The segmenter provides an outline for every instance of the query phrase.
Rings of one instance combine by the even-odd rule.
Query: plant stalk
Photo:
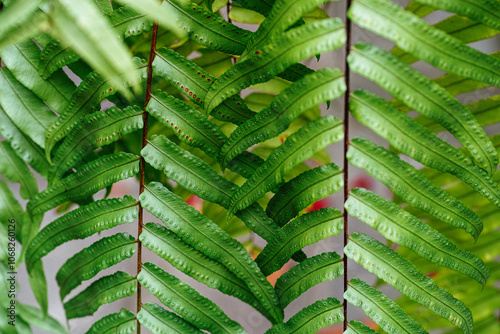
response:
[[[155,22],[153,26],[152,37],[150,52],[148,63],[148,71],[146,91],[143,119],[142,148],[146,147],[147,141],[148,119],[148,114],[146,107],[150,99],[153,70],[152,66],[155,55],[157,38],[158,24]],[[143,207],[139,201],[138,230],[137,271],[137,276],[140,272],[142,267],[142,244],[139,238],[143,229]],[[145,161],[143,157],[141,157],[140,164],[140,182],[139,195],[143,193],[144,189]],[[137,280],[137,312],[139,312],[142,304],[141,295],[141,285]],[[138,322],[137,327],[137,333],[140,334],[140,325]]]
[[[347,60],[347,57],[350,51],[352,42],[352,24],[347,15],[347,12],[351,5],[352,0],[347,0],[346,5],[346,33],[347,37],[345,59],[345,74],[346,90],[344,102],[344,159],[343,163],[344,169],[344,204],[347,200],[349,191],[349,172],[347,154],[349,139],[349,108],[350,84],[350,71]],[[346,208],[343,209],[344,231],[344,241],[343,243],[344,249],[348,242],[348,214]],[[344,252],[343,258],[344,276],[344,293],[348,288],[348,260]],[[347,311],[347,303],[344,298],[343,307],[343,311],[344,319],[343,328],[345,332],[348,326]]]

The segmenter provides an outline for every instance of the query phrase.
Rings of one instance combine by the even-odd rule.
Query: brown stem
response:
[[[144,125],[142,135],[142,148],[146,147],[147,141],[148,119],[148,114],[146,107],[150,99],[153,70],[152,66],[155,55],[158,28],[158,24],[155,22],[153,26],[152,37],[150,52],[148,63],[148,71],[146,92],[144,109],[143,120]],[[140,169],[140,182],[139,195],[143,193],[144,189],[145,161],[141,156]],[[138,239],[137,266],[137,274],[140,273],[142,266],[142,243]],[[138,238],[141,234],[143,229],[143,208],[140,202],[139,203],[138,230]],[[137,280],[137,312],[139,312],[142,304],[141,295],[141,285]],[[140,325],[138,322],[137,327],[137,333],[140,334]]]
[[[349,107],[350,83],[350,71],[347,60],[348,54],[351,48],[352,38],[352,25],[347,16],[347,10],[350,8],[352,0],[347,0],[346,7],[346,32],[347,38],[345,60],[345,72],[346,90],[344,104],[344,159],[343,163],[344,169],[344,203],[347,201],[349,189],[348,185],[349,179],[349,171],[347,157],[347,152],[349,140]],[[344,228],[344,248],[347,244],[348,240],[348,214],[346,209],[344,208],[343,212]],[[344,292],[348,289],[348,260],[344,252],[343,260],[344,272]],[[347,301],[344,299],[343,307],[344,321],[343,327],[345,332],[348,326],[347,311]]]

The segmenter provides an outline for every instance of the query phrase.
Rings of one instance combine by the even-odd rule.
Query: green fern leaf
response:
[[[165,334],[173,333],[178,334],[190,333],[195,334],[203,334],[204,332],[195,327],[185,320],[174,313],[167,311],[161,307],[153,303],[145,303],[137,314],[137,318],[140,323],[151,332]]]
[[[15,217],[19,217],[19,213],[24,212],[21,206],[10,189],[7,184],[4,180],[0,180],[0,218],[3,226],[6,228],[7,222]]]
[[[309,74],[313,73],[315,71],[300,63],[295,63],[289,67],[283,72],[277,75],[279,77],[288,81],[294,82],[299,80]],[[327,101],[327,104],[329,104],[329,101]]]
[[[0,71],[0,103],[3,109],[12,121],[19,129],[30,137],[35,143],[44,148],[45,146],[44,134],[56,118],[56,115],[37,97],[29,90],[16,80],[12,73],[4,66]]]
[[[231,54],[239,55],[243,52],[252,33],[251,32],[240,28],[226,21],[212,12],[204,10],[203,8],[187,0],[165,0],[162,6],[170,10],[175,16],[176,21],[179,26],[186,30],[191,40],[209,49]]]
[[[51,127],[46,132],[45,143],[47,158],[50,159],[50,153],[55,144],[65,136],[82,117],[93,112],[96,108],[100,107],[100,102],[105,98],[117,92],[118,86],[113,86],[109,81],[105,80],[96,72],[92,72],[87,76],[74,92],[70,102]],[[136,74],[138,82],[147,77],[147,64],[137,58],[134,58],[136,66]],[[128,81],[121,84],[128,87],[132,84]]]
[[[262,23],[254,34],[250,37],[245,50],[241,56],[240,61],[247,59],[249,55],[254,54],[261,46],[268,44],[277,37],[281,36],[286,30],[300,19],[304,15],[310,12],[315,8],[329,1],[330,0],[278,0],[273,5],[271,11],[267,17]]]
[[[406,333],[410,334],[421,333],[428,333],[414,320],[397,304],[380,292],[359,279],[355,278],[350,281],[348,289],[344,292],[344,298],[355,306],[362,308],[364,312],[380,326],[386,333]]]
[[[144,226],[144,229],[139,239],[147,248],[167,261],[185,274],[200,282],[205,284],[211,288],[216,289],[224,293],[235,297],[247,303],[256,309],[272,321],[272,318],[253,295],[244,282],[238,278],[220,263],[213,260],[200,253],[184,242],[176,235],[172,232],[158,224],[149,223]]]
[[[446,34],[395,4],[387,0],[358,0],[349,8],[348,17],[357,24],[395,42],[399,47],[421,59],[445,71],[487,83],[493,86],[500,86],[500,61],[464,44],[459,40]],[[477,15],[482,16],[477,10]]]
[[[402,210],[398,205],[388,201],[363,188],[357,188],[352,190],[345,206],[351,216],[355,216],[377,230],[385,237],[394,242],[407,247],[430,262],[453,269],[474,279],[484,286],[490,274],[482,260],[468,252],[460,250],[444,236],[415,217]]]
[[[452,0],[454,1],[446,0],[442,1],[430,0],[416,0],[419,2],[435,8],[459,14],[459,15],[468,17],[478,22],[482,22],[495,29],[500,30],[500,4],[494,0]]]
[[[364,43],[359,43],[353,49],[348,59],[351,69],[376,82],[410,107],[426,116],[438,122],[451,132],[469,151],[475,161],[491,175],[495,171],[498,164],[498,156],[494,150],[490,141],[469,110],[450,95],[441,87],[392,55],[374,46]]]
[[[114,265],[130,257],[135,253],[136,245],[136,239],[127,233],[119,233],[112,236],[103,238],[82,250],[66,261],[64,265],[57,271],[56,280],[60,289],[60,293],[61,301],[70,292],[84,281],[91,279],[101,271]],[[104,218],[102,215],[100,219]]]
[[[343,174],[339,167],[332,163],[309,170],[303,173],[284,184],[268,203],[266,210],[266,214],[280,226],[284,225],[309,205],[321,199],[338,191],[343,187]]]
[[[322,103],[337,98],[344,93],[346,88],[342,72],[336,69],[325,68],[309,75],[298,81],[272,100],[270,107],[263,110],[240,126],[232,133],[221,149],[220,158],[223,167],[234,157],[249,147],[253,145],[274,137],[288,128],[291,123],[305,111]]]
[[[296,165],[309,158],[317,152],[327,146],[343,138],[342,122],[332,116],[328,116],[309,123],[298,131],[287,138],[284,144],[275,149],[266,161],[245,183],[241,188],[237,190],[231,202],[228,217],[232,217],[236,212],[245,208],[258,199],[282,181],[286,172],[290,170]]]
[[[41,51],[37,45],[32,41],[11,45],[3,50],[0,54],[5,64],[16,78],[21,83],[49,105],[54,111],[61,112],[69,102],[72,94],[75,89],[75,85],[65,73],[61,72],[56,74],[47,80],[45,80],[38,74],[39,60]]]
[[[79,318],[94,314],[99,308],[101,306],[132,295],[136,292],[137,287],[136,278],[129,275],[123,272],[119,271],[111,275],[105,276],[94,282],[86,289],[63,305],[66,312],[66,317],[69,319]]]
[[[455,198],[433,184],[428,180],[415,168],[387,150],[362,138],[356,138],[351,141],[347,157],[351,164],[364,169],[387,186],[399,197],[406,201],[411,205],[424,211],[436,218],[453,226],[463,229],[473,236],[476,241],[483,228],[483,224],[477,215]]]
[[[366,91],[357,91],[351,95],[350,104],[350,111],[359,121],[385,139],[396,149],[423,164],[441,171],[455,175],[464,182],[489,199],[494,204],[500,207],[500,190],[497,183],[482,169],[474,165],[471,160],[462,152],[434,135],[423,127],[417,124],[405,114],[400,112],[388,102]]]
[[[336,252],[329,252],[317,255],[307,259],[292,268],[276,280],[275,290],[280,300],[280,304],[283,309],[303,293],[312,287],[323,282],[332,280],[343,275],[344,271],[342,259]]]
[[[115,10],[109,17],[112,27],[116,34],[118,39],[125,38],[142,34],[151,30],[153,23],[145,14],[139,14],[127,6],[123,6]],[[72,49],[64,47],[56,41],[54,40],[42,49],[38,70],[39,74],[45,79],[52,76],[55,71],[80,59],[80,58]]]
[[[351,259],[357,262],[371,272],[378,276],[411,299],[421,304],[458,327],[462,329],[464,333],[473,333],[473,322],[471,314],[468,308],[460,301],[456,299],[447,291],[438,287],[431,279],[423,275],[417,268],[394,251],[381,243],[365,235],[356,232],[350,235],[348,244],[344,249],[344,253]]]
[[[174,132],[181,141],[191,146],[197,147],[201,149],[211,157],[217,159],[220,149],[227,138],[217,126],[211,122],[197,110],[188,106],[181,101],[160,91],[156,91],[151,97],[146,109],[150,115],[154,116],[160,123],[174,130]]]
[[[170,141],[166,136],[152,136],[148,143],[141,152],[146,162],[165,173],[170,178],[189,190],[199,197],[221,205],[227,207],[236,188],[234,184],[220,176],[217,172],[210,167],[199,158],[189,153]]]
[[[189,100],[198,105],[204,106],[206,96],[211,86],[216,79],[211,75],[191,61],[171,50],[162,48],[156,51],[156,56],[153,64],[155,73],[163,78],[170,83],[186,96]],[[234,95],[211,112],[213,117],[222,121],[229,121],[236,124],[240,124],[249,119],[255,115],[245,104],[239,95]]]
[[[301,60],[306,59],[315,55],[335,49],[344,44],[346,39],[344,26],[339,19],[328,19],[307,24],[287,32],[270,44],[264,47],[260,53],[253,55],[246,60],[235,65],[219,78],[211,87],[206,96],[205,109],[210,112],[225,100],[251,85],[268,81],[277,74],[284,72],[287,68]]]
[[[362,323],[357,321],[350,321],[347,328],[343,333],[344,334],[376,334],[378,333],[374,330],[366,326]]]
[[[27,205],[29,211],[33,214],[43,213],[67,201],[76,201],[85,199],[95,193],[99,190],[107,187],[118,181],[131,177],[139,172],[139,157],[128,153],[118,153],[104,156],[81,167],[76,173],[70,175],[61,181],[51,186],[35,196]]]
[[[46,314],[41,310],[37,308],[30,305],[23,304],[16,301],[16,307],[17,315],[24,320],[29,324],[49,333],[60,334],[67,334],[68,332],[57,320],[50,316]],[[17,320],[16,322],[16,328],[17,326]],[[17,332],[21,334],[21,331]]]
[[[131,223],[137,218],[138,214],[137,203],[135,199],[129,196],[122,198],[100,200],[74,210],[55,220],[39,232],[29,245],[27,250],[26,261],[28,268],[61,244],[74,239],[84,239],[98,232],[126,223]]]
[[[27,266],[28,272],[28,280],[32,291],[36,300],[40,306],[42,312],[46,317],[48,314],[48,296],[47,283],[44,270],[42,261],[39,261],[31,266]]]
[[[26,22],[33,21],[33,17],[39,12],[39,7],[43,0],[20,0],[11,3],[7,8],[3,8],[2,13],[0,16],[0,41],[4,42],[0,44],[2,46],[13,43],[12,37],[18,33],[19,29],[26,25]]]
[[[8,141],[15,152],[22,160],[30,165],[39,173],[46,178],[50,167],[48,162],[45,157],[45,152],[40,146],[33,142],[31,138],[17,127],[11,120],[4,110],[0,106],[0,134]]]
[[[20,183],[20,195],[25,199],[29,199],[34,197],[34,195],[38,193],[38,186],[36,180],[24,162],[16,154],[8,142],[4,141],[0,143],[0,172],[8,181],[16,183]]]
[[[49,172],[49,182],[58,181],[67,171],[78,163],[90,152],[97,148],[113,143],[121,137],[143,127],[143,111],[138,107],[128,107],[121,110],[115,107],[102,111],[98,111],[79,120],[74,126],[68,135],[56,151],[54,155],[53,164]]]
[[[255,172],[265,162],[262,158],[257,155],[247,151],[243,151],[240,155],[236,156],[233,160],[228,163],[227,168],[236,173],[242,176],[248,180]]]
[[[136,330],[136,319],[134,313],[133,313],[123,308],[119,311],[121,312],[111,314],[104,317],[99,320],[92,325],[86,333],[87,334],[125,334],[134,333]]]
[[[342,215],[338,210],[331,208],[324,208],[301,216],[284,226],[282,230],[269,242],[256,259],[256,261],[263,274],[267,276],[280,269],[291,257],[295,252],[311,244],[328,237],[339,234],[343,227]]]
[[[186,243],[210,258],[221,263],[240,279],[244,281],[255,296],[272,316],[275,322],[282,322],[283,314],[279,307],[277,297],[271,285],[265,278],[247,252],[240,243],[233,239],[215,224],[186,203],[179,197],[158,183],[151,183],[140,196],[140,200],[143,207],[155,216],[159,218]]]
[[[167,273],[154,264],[148,263],[144,263],[141,271],[138,275],[138,281],[153,294],[164,304],[182,316],[193,325],[201,329],[205,329],[213,333],[245,333],[244,329],[237,323],[233,321],[215,304],[201,295],[194,289],[186,283]]]
[[[275,0],[235,0],[236,3],[241,5],[243,7],[252,10],[261,14],[266,17],[268,16],[272,9],[272,5],[274,4]]]
[[[275,325],[264,334],[283,334],[302,333],[304,329],[311,333],[316,332],[327,326],[333,325],[344,320],[342,312],[342,305],[336,298],[326,298],[328,299],[318,300],[313,304],[304,308],[289,319],[286,323]]]

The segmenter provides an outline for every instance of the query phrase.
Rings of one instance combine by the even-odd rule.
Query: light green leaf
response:
[[[37,144],[44,148],[45,146],[45,133],[57,116],[36,96],[19,82],[15,78],[7,68],[3,67],[0,71],[0,103],[5,112],[16,126],[33,140]]]
[[[416,123],[404,113],[400,112],[390,103],[366,91],[357,91],[351,95],[350,104],[351,114],[359,121],[387,140],[394,148],[421,163],[425,165],[456,176],[487,198],[495,205],[500,206],[500,189],[497,183],[482,169],[474,165],[470,158],[459,150],[437,137],[425,128]]]
[[[394,154],[383,148],[362,138],[354,138],[350,143],[350,147],[347,153],[347,157],[350,163],[365,170],[387,186],[399,197],[406,201],[412,206],[420,209],[440,220],[455,227],[463,229],[473,236],[476,241],[482,230],[483,225],[480,219],[475,213],[445,191],[437,187],[412,166],[404,161]]]
[[[355,23],[393,41],[401,48],[419,58],[445,71],[487,83],[493,86],[500,86],[500,61],[475,49],[464,44],[459,40],[436,28],[388,0],[358,0],[349,8],[348,17]],[[484,15],[476,10],[478,16]]]
[[[257,12],[244,8],[232,5],[229,14],[229,18],[234,21],[242,23],[251,24],[261,24],[265,17]]]
[[[27,166],[17,155],[7,141],[0,142],[0,172],[8,181],[21,184],[20,195],[25,199],[33,198],[34,195],[38,193],[38,188],[36,180]]]
[[[356,232],[350,235],[348,244],[344,249],[344,253],[351,259],[355,261],[413,300],[423,305],[442,317],[446,319],[456,326],[462,329],[464,333],[473,333],[473,320],[469,309],[460,301],[454,298],[450,293],[443,289],[438,287],[431,279],[423,275],[417,268],[394,251],[381,243],[365,235]]]
[[[285,33],[271,44],[264,47],[260,53],[254,54],[246,60],[238,63],[217,79],[208,92],[206,98],[205,108],[209,113],[223,101],[250,86],[259,83],[266,82],[298,61],[306,59],[312,56],[338,48],[345,42],[346,38],[343,23],[338,19],[331,19],[310,23],[289,31]]]
[[[76,201],[84,199],[102,189],[118,181],[131,177],[139,172],[139,157],[129,153],[118,153],[104,156],[83,166],[75,173],[70,175],[61,181],[51,186],[35,196],[27,205],[29,211],[33,214],[43,213],[67,201]]]
[[[111,314],[104,317],[99,320],[92,325],[86,333],[87,334],[128,334],[132,333],[136,331],[136,319],[134,313],[133,313],[123,308],[119,311],[121,312]]]
[[[167,306],[182,316],[193,325],[201,329],[205,329],[213,333],[246,333],[242,327],[237,323],[233,321],[215,304],[201,295],[194,289],[186,283],[167,273],[154,264],[146,263],[142,265],[142,269],[138,276],[138,281],[161,301]]]
[[[165,333],[183,334],[185,333],[200,334],[204,333],[176,314],[172,312],[167,311],[156,304],[150,303],[145,303],[137,314],[138,321],[146,328],[152,332]]]
[[[358,43],[353,49],[348,58],[349,65],[352,70],[376,82],[411,108],[434,120],[450,131],[468,150],[478,165],[483,168],[492,176],[498,164],[498,156],[487,136],[469,110],[441,87],[392,55],[372,45],[364,43]]]
[[[38,328],[44,331],[56,334],[67,334],[68,330],[61,324],[55,319],[49,315],[43,313],[41,310],[29,305],[23,304],[18,302],[16,305],[18,316],[25,320],[29,324]]]
[[[342,215],[338,210],[331,208],[324,208],[300,216],[283,227],[279,233],[274,236],[269,242],[256,259],[256,261],[263,274],[267,276],[279,270],[291,257],[296,252],[306,246],[328,237],[339,234],[343,227]]]
[[[66,317],[69,319],[79,318],[94,314],[99,308],[101,306],[132,295],[136,292],[137,285],[136,278],[120,271],[118,271],[110,276],[105,276],[94,282],[86,289],[63,305],[66,312]]]
[[[132,107],[128,106],[122,110],[115,107],[112,107],[104,111],[98,111],[80,119],[68,134],[65,139],[55,152],[53,162],[48,176],[49,182],[59,181],[64,174],[83,159],[84,157],[97,148],[113,143],[122,137],[143,127],[143,111],[137,106]]]
[[[299,333],[303,332],[302,329],[307,329],[308,332],[316,332],[325,327],[330,326],[343,321],[344,318],[342,312],[342,305],[336,298],[326,298],[328,299],[318,300],[313,304],[304,308],[289,319],[286,323],[274,325],[273,327],[266,332],[266,334],[286,334]]]
[[[303,173],[281,186],[278,192],[272,198],[269,202],[266,209],[266,214],[281,227],[287,223],[301,211],[311,204],[319,200],[340,190],[343,186],[343,174],[339,167],[332,163],[309,170]]]
[[[349,322],[347,329],[342,333],[345,334],[377,334],[377,332],[370,328],[364,325],[363,323],[354,320]]]
[[[137,203],[134,198],[127,196],[122,199],[121,198],[107,199],[97,201],[74,210],[55,220],[48,225],[37,234],[28,247],[26,258],[27,267],[29,268],[55,248],[64,243],[76,239],[84,239],[98,232],[109,229],[122,224],[134,222],[138,215]]]
[[[397,304],[380,292],[359,279],[355,278],[349,282],[348,289],[344,292],[344,297],[347,301],[356,306],[362,308],[366,315],[370,317],[374,321],[387,333],[406,333],[410,334],[421,333],[428,333]]]
[[[287,138],[284,144],[275,149],[265,162],[245,183],[235,194],[231,202],[228,217],[231,217],[234,213],[247,207],[257,200],[283,180],[285,173],[292,169],[293,167],[307,159],[325,147],[343,138],[342,122],[332,116],[327,116],[309,123],[298,131]]]
[[[57,273],[56,280],[59,286],[61,301],[70,292],[84,281],[91,279],[101,271],[114,265],[132,256],[135,253],[137,240],[127,233],[119,233],[112,236],[103,238],[88,246],[67,260]],[[83,233],[80,231],[78,236],[81,237],[89,232]],[[107,218],[101,215],[100,218],[103,221]],[[113,210],[112,205],[108,205],[108,209]],[[117,218],[116,207],[114,213]],[[72,231],[74,237],[77,233]]]
[[[152,183],[145,187],[145,191],[140,196],[140,200],[143,207],[166,224],[168,228],[178,235],[183,241],[210,258],[221,263],[240,279],[244,281],[255,296],[272,316],[275,322],[282,322],[283,315],[278,303],[278,299],[271,285],[265,278],[247,252],[240,243],[233,239],[219,227],[192,207],[182,201],[182,199],[158,183]]]
[[[280,304],[283,309],[289,304],[303,293],[312,287],[320,283],[334,279],[343,275],[344,271],[342,259],[336,252],[328,252],[317,255],[307,259],[292,268],[285,273],[276,281],[275,290],[280,300]]]
[[[272,318],[253,295],[244,282],[238,278],[230,271],[220,263],[209,258],[196,250],[187,244],[175,234],[159,224],[148,223],[144,227],[142,234],[139,238],[145,247],[155,253],[185,274],[210,287],[237,298],[247,303],[256,309],[272,321]]]
[[[310,108],[315,107],[324,102],[337,98],[344,93],[346,88],[343,75],[341,71],[337,69],[326,68],[308,75],[296,82],[272,100],[269,107],[261,111],[255,116],[248,120],[234,131],[221,149],[220,158],[223,167],[233,158],[244,150],[253,145],[274,137],[286,130],[293,121]]]

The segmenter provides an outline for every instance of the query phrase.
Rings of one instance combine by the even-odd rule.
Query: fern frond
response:
[[[395,4],[387,0],[362,0],[354,2],[348,12],[349,18],[357,24],[395,42],[399,47],[421,59],[447,72],[474,79],[495,86],[500,86],[500,61],[475,49],[464,44],[459,40],[439,30]],[[476,11],[477,15],[483,15]]]
[[[38,186],[36,180],[24,162],[17,155],[7,141],[0,142],[0,172],[8,181],[16,183],[20,183],[20,195],[25,199],[29,199],[34,197],[34,195],[38,193]]]
[[[464,333],[473,333],[473,322],[470,310],[460,301],[456,299],[447,291],[438,287],[431,279],[423,275],[417,268],[394,251],[381,243],[365,235],[356,232],[350,235],[348,244],[344,249],[344,253],[351,259],[362,265],[365,269],[373,273],[413,300],[421,304],[458,327],[462,329]]]
[[[387,186],[399,197],[406,201],[411,205],[424,211],[436,218],[453,226],[463,229],[473,236],[476,241],[482,230],[483,225],[479,217],[472,211],[455,198],[436,186],[426,178],[415,168],[387,150],[363,138],[356,138],[351,141],[347,157],[351,164],[364,169]]]
[[[44,134],[56,118],[56,115],[36,96],[28,89],[21,84],[6,67],[2,67],[0,71],[0,103],[3,109],[12,121],[20,130],[31,138],[35,143],[44,148],[45,146]]]
[[[350,321],[347,328],[343,333],[344,334],[376,334],[378,333],[374,330],[366,326],[362,323],[357,321]]]
[[[17,41],[12,41],[13,37],[17,34],[21,27],[25,26],[28,21],[33,21],[34,16],[39,12],[40,12],[39,7],[43,0],[21,0],[13,2],[6,8],[2,9],[2,15],[0,15],[0,40],[1,50],[4,46]]]
[[[64,173],[81,161],[87,154],[97,148],[113,143],[121,137],[143,127],[143,111],[138,107],[128,107],[121,110],[115,107],[112,107],[104,111],[98,111],[83,118],[78,121],[55,152],[53,161],[48,178],[51,183],[60,180]]]
[[[245,333],[244,329],[237,323],[233,321],[215,304],[201,295],[194,289],[186,283],[167,273],[154,264],[148,263],[144,263],[138,277],[138,281],[153,294],[164,304],[182,316],[193,325],[201,329],[205,329],[213,333]]]
[[[38,144],[34,143],[30,137],[18,128],[0,106],[0,134],[8,141],[15,152],[23,161],[31,166],[44,177],[47,177],[48,171],[50,167],[48,162],[45,157],[45,152]]]
[[[296,82],[290,87],[285,90],[270,103],[271,107],[264,109],[236,129],[225,143],[221,149],[220,160],[223,167],[234,157],[253,145],[274,137],[288,128],[292,121],[309,109],[327,101],[337,98],[344,93],[346,88],[343,75],[341,71],[336,69],[325,68],[309,75]]]
[[[222,264],[211,259],[196,250],[187,244],[175,234],[159,224],[148,223],[144,227],[140,239],[147,248],[167,261],[185,274],[210,287],[237,298],[247,303],[256,309],[272,321],[272,318],[257,300],[243,281],[238,278]]]
[[[342,312],[342,305],[336,298],[326,298],[328,299],[318,300],[313,304],[304,308],[289,319],[286,323],[275,325],[265,333],[268,334],[286,334],[299,333],[303,328],[310,332],[316,332],[325,327],[335,324],[344,320]]]
[[[323,198],[336,192],[342,188],[343,184],[343,177],[342,170],[336,164],[331,163],[310,170],[303,173],[281,186],[277,193],[272,197],[267,206],[266,210],[266,214],[280,226],[284,225],[309,205]]]
[[[120,198],[100,200],[74,210],[55,220],[39,232],[29,245],[27,250],[26,261],[28,268],[61,244],[76,239],[82,239],[90,236],[98,232],[126,223],[132,223],[138,216],[137,202],[133,197],[127,196],[122,199]]]
[[[141,152],[146,162],[165,173],[168,177],[173,179],[199,197],[221,205],[227,207],[236,188],[234,184],[222,177],[199,158],[189,153],[170,141],[166,136],[152,136],[148,143]]]
[[[374,81],[410,107],[439,123],[453,134],[467,149],[479,166],[483,167],[491,176],[498,166],[498,156],[494,150],[487,136],[469,110],[441,87],[392,55],[372,45],[364,43],[360,43],[355,45],[348,58],[349,65],[352,70]]]
[[[328,252],[317,255],[307,259],[295,266],[285,273],[276,281],[275,290],[280,300],[280,304],[283,309],[307,290],[316,285],[323,282],[332,280],[343,275],[344,271],[342,259],[336,252]]]
[[[136,319],[134,313],[122,308],[120,312],[107,315],[96,322],[90,327],[86,334],[127,334],[132,333],[136,331]]]
[[[41,310],[33,306],[17,302],[16,303],[16,310],[18,313],[17,315],[27,322],[27,323],[40,329],[46,332],[57,334],[67,334],[68,330],[61,325],[56,319],[46,314]],[[16,328],[17,326],[17,320],[16,322]]]
[[[117,272],[109,276],[105,276],[94,282],[86,289],[63,305],[68,319],[72,319],[86,316],[94,314],[99,308],[101,306],[132,295],[136,292],[137,285],[136,278],[118,270]]]
[[[100,102],[105,98],[116,93],[119,85],[113,85],[109,81],[104,79],[96,72],[92,72],[85,78],[72,95],[70,102],[51,127],[46,131],[44,147],[46,148],[47,159],[50,159],[50,153],[55,144],[67,134],[82,117],[93,112],[96,108],[100,107]],[[137,82],[139,82],[147,77],[147,64],[143,63],[139,58],[133,58],[136,65],[135,73],[136,71]],[[136,82],[125,81],[121,83],[122,86],[129,87]]]
[[[67,201],[75,201],[83,199],[95,193],[99,190],[107,187],[120,180],[126,179],[138,173],[139,171],[139,157],[129,153],[116,153],[118,154],[106,155],[83,166],[75,173],[70,175],[61,181],[55,184],[36,195],[27,205],[29,211],[33,214],[43,213]]]
[[[495,29],[500,30],[500,5],[497,1],[491,0],[442,0],[438,1],[434,0],[416,0],[419,2],[437,9],[440,9],[458,14],[473,19],[474,21],[481,22]]]
[[[295,252],[311,244],[328,237],[339,234],[343,227],[342,215],[338,210],[331,208],[325,208],[302,215],[283,227],[281,231],[269,242],[256,259],[256,261],[263,274],[267,276],[280,269],[291,257]]]
[[[156,56],[153,63],[155,75],[156,74],[162,77],[194,103],[201,106],[204,105],[206,96],[213,82],[217,79],[191,61],[171,50],[162,48],[156,51]],[[230,99],[226,100],[210,113],[213,117],[222,121],[229,121],[236,124],[240,124],[249,119],[255,115],[246,105],[239,95],[235,95]]]
[[[162,6],[170,10],[175,16],[175,20],[179,26],[186,30],[191,40],[209,49],[231,54],[240,55],[245,48],[252,33],[236,26],[217,15],[212,12],[207,11],[195,3],[185,0],[165,0]]]
[[[138,321],[147,329],[154,333],[163,333],[167,334],[169,333],[182,334],[186,333],[199,334],[203,334],[203,332],[176,314],[168,311],[153,303],[146,303],[141,308],[141,309],[137,314]]]
[[[174,132],[181,141],[191,146],[197,147],[201,149],[211,157],[217,159],[219,151],[227,138],[217,126],[211,122],[197,110],[188,106],[181,101],[160,91],[151,94],[151,98],[147,106],[146,110],[162,124],[174,130]]]
[[[343,138],[342,122],[332,116],[327,116],[309,123],[298,131],[287,138],[284,144],[275,149],[266,161],[245,183],[241,188],[236,191],[230,205],[230,209],[227,216],[231,217],[236,212],[245,208],[265,194],[279,183],[283,181],[284,174],[298,164],[307,159],[325,147]]]
[[[362,188],[357,188],[352,190],[345,206],[350,215],[357,217],[361,220],[379,231],[383,236],[392,241],[407,247],[430,262],[453,269],[474,279],[484,286],[490,274],[482,260],[468,252],[460,250],[444,236],[415,217],[402,210],[398,205],[388,201],[369,191]]]
[[[211,111],[225,100],[251,85],[268,81],[276,75],[283,72],[293,64],[318,54],[336,49],[345,43],[346,38],[343,23],[338,19],[328,19],[307,24],[287,32],[270,44],[264,47],[260,53],[253,55],[245,61],[238,63],[217,79],[210,89],[206,96],[205,110]]]
[[[101,271],[114,265],[130,257],[135,253],[136,245],[136,239],[127,233],[119,233],[112,236],[103,238],[82,250],[66,261],[57,273],[56,280],[60,289],[60,295],[61,301],[70,292],[84,281],[91,279]],[[116,215],[117,210],[108,205],[107,210],[115,210],[114,213]],[[99,219],[102,221],[107,218],[101,215]],[[78,236],[82,237],[81,231]],[[88,232],[82,235],[87,236]]]
[[[278,0],[273,4],[271,12],[269,14],[259,27],[257,31],[250,37],[244,52],[240,57],[240,61],[245,60],[250,55],[254,54],[257,49],[262,46],[268,44],[285,32],[292,25],[302,18],[302,16],[310,12],[315,8],[329,1],[330,0],[301,0],[297,1],[293,0]]]
[[[390,103],[366,91],[357,91],[351,95],[350,106],[351,113],[363,124],[385,139],[396,149],[425,165],[454,175],[486,197],[495,205],[500,206],[500,189],[497,183],[482,169],[474,165],[471,160],[462,152],[434,135],[425,128],[416,123],[405,114],[400,112]]]
[[[158,183],[151,183],[140,196],[141,203],[150,213],[159,218],[186,243],[210,258],[221,263],[240,279],[244,281],[255,296],[272,316],[276,323],[283,320],[282,312],[278,305],[278,299],[271,285],[265,278],[247,252],[240,243],[233,239],[215,224],[186,203],[179,197]]]
[[[56,74],[47,80],[43,78],[38,74],[39,60],[41,51],[34,41],[28,41],[18,44],[14,44],[6,48],[0,52],[3,61],[18,81],[44,101],[55,111],[60,112],[64,109],[69,102],[73,92],[76,88],[74,84],[65,73],[61,72]]]
[[[13,217],[18,217],[18,213],[23,212],[23,210],[21,206],[10,189],[7,184],[4,180],[0,180],[0,217],[2,224],[5,228],[9,219],[13,219]]]

